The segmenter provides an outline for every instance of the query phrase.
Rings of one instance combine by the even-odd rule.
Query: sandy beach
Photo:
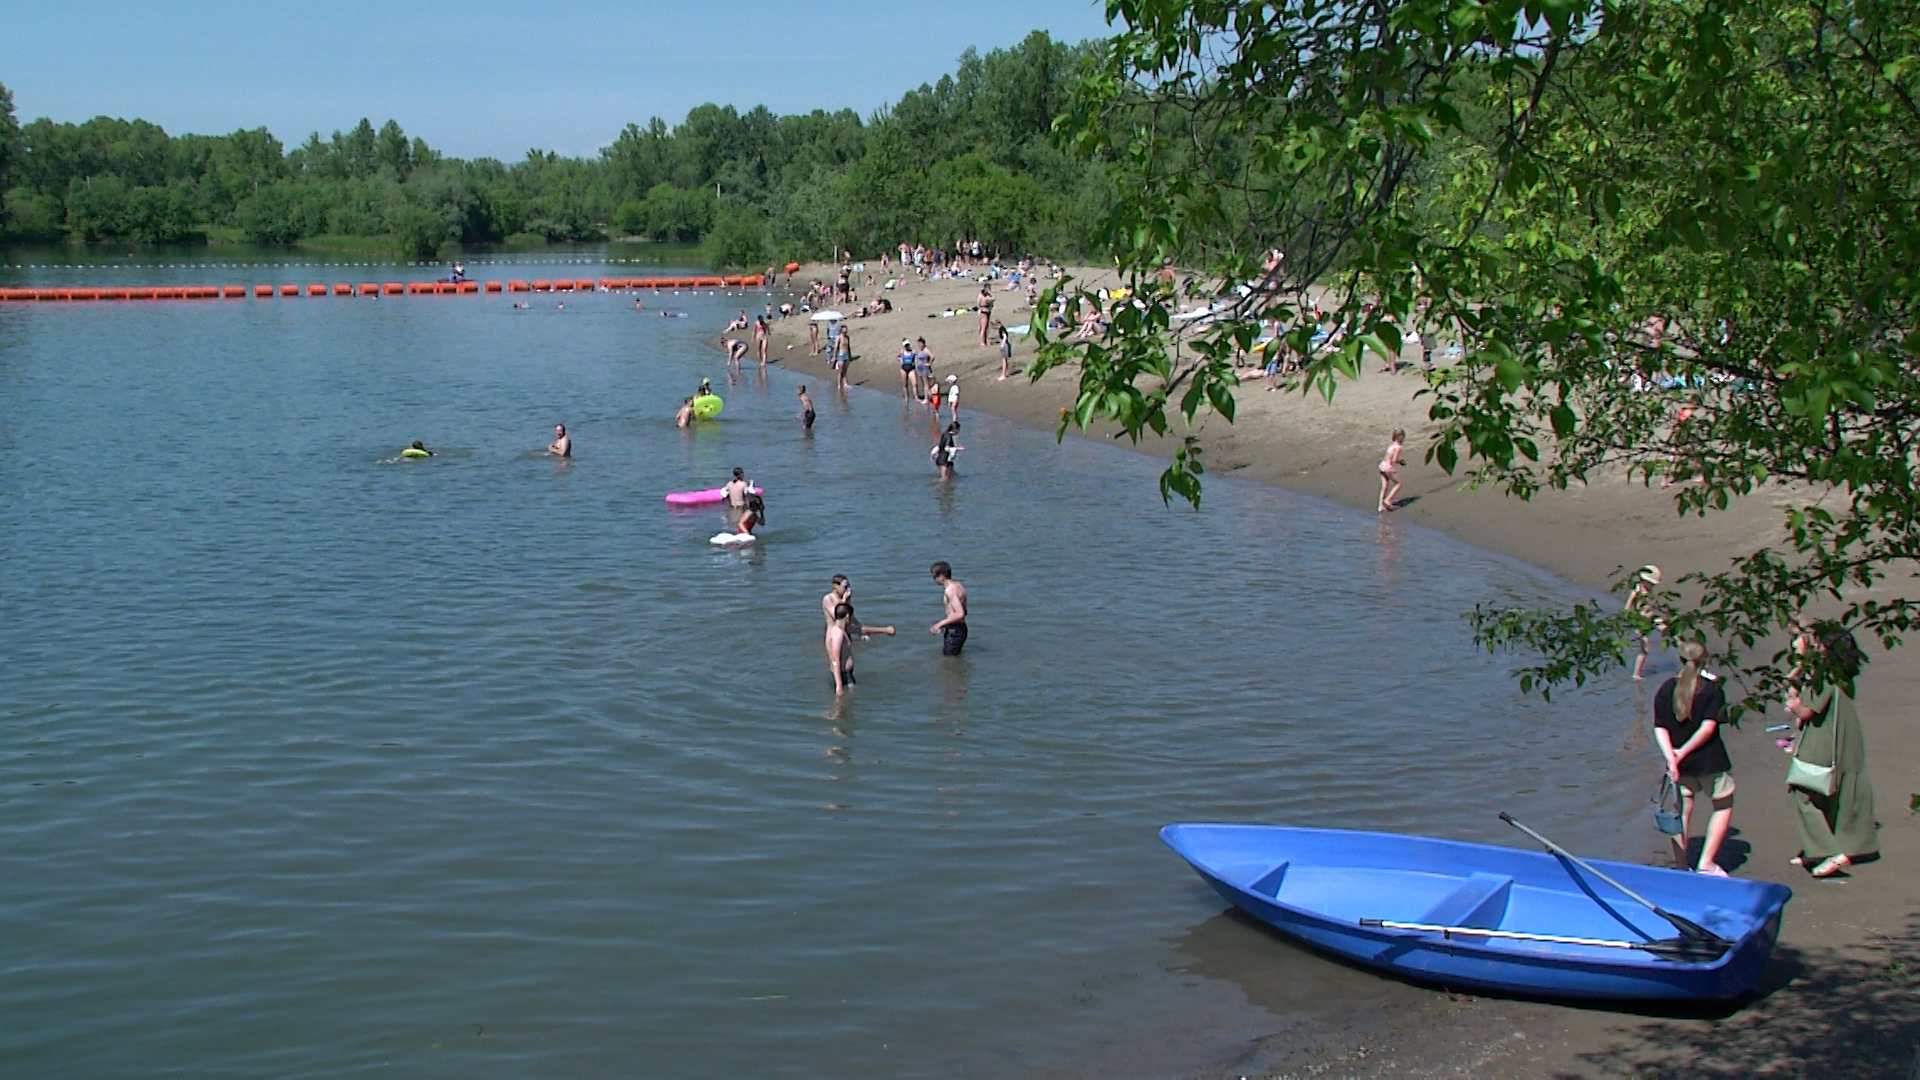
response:
[[[1799,848],[1784,783],[1785,757],[1762,728],[1778,719],[1779,705],[1725,736],[1739,782],[1733,838],[1721,862],[1739,876],[1782,882],[1795,889],[1763,999],[1730,1015],[1652,1015],[1435,993],[1431,1007],[1390,1027],[1395,1033],[1375,1045],[1342,1047],[1312,1061],[1264,1061],[1252,1046],[1241,1070],[1272,1075],[1375,1076],[1796,1076],[1905,1078],[1920,1065],[1920,905],[1912,889],[1920,846],[1920,821],[1908,809],[1909,792],[1920,791],[1920,683],[1912,656],[1875,653],[1859,697],[1877,800],[1882,858],[1829,881],[1816,881],[1787,862]],[[1396,426],[1408,431],[1402,522],[1437,529],[1462,541],[1529,562],[1602,596],[1618,566],[1659,563],[1670,576],[1720,568],[1778,534],[1784,495],[1770,490],[1705,519],[1678,517],[1667,494],[1618,477],[1522,503],[1494,491],[1470,490],[1423,460],[1428,424],[1415,348],[1397,375],[1371,372],[1341,387],[1331,405],[1317,395],[1268,391],[1252,368],[1239,391],[1236,423],[1207,418],[1200,425],[1208,477],[1235,476],[1373,511],[1379,489],[1374,468]],[[979,285],[969,281],[922,282],[910,275],[891,291],[892,313],[849,320],[855,355],[849,382],[882,393],[899,394],[898,347],[903,338],[927,338],[938,378],[959,377],[963,413],[976,409],[1049,432],[1074,396],[1077,373],[1057,370],[1034,385],[1021,373],[1034,349],[1027,337],[1016,337],[1014,378],[1000,382],[998,349],[978,345],[976,315],[928,316],[973,304]],[[775,323],[771,359],[817,377],[816,398],[832,394],[832,374],[823,357],[809,356],[806,320],[797,316]],[[1024,294],[995,288],[996,315],[1012,327],[1028,320]],[[1647,862],[1664,862],[1665,840],[1648,824],[1643,838]],[[810,279],[831,280],[832,268],[809,264],[792,276],[798,293]],[[1676,669],[1669,652],[1650,670],[1643,697]],[[882,294],[864,283],[883,280],[876,260],[860,278],[862,303]],[[1179,442],[1142,442],[1140,452],[1166,456]]]

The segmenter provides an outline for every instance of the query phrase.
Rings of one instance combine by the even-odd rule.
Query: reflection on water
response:
[[[1501,664],[1473,654],[1459,614],[1480,599],[1554,595],[1552,581],[1424,531],[1221,479],[1200,514],[1160,504],[1152,460],[967,414],[961,477],[941,485],[926,458],[937,428],[883,387],[843,395],[815,383],[819,424],[802,430],[789,373],[743,376],[718,422],[677,430],[671,415],[688,390],[724,367],[701,341],[747,298],[681,298],[692,319],[637,317],[623,296],[584,294],[537,318],[492,299],[0,307],[0,540],[8,559],[0,581],[0,863],[0,1059],[25,1075],[420,1073],[669,1074],[964,1076],[1188,1073],[1280,1028],[1304,1033],[1416,991],[1295,952],[1230,919],[1154,835],[1169,820],[1251,820],[1409,830],[1509,843],[1501,808],[1600,856],[1642,812],[1649,769],[1620,732],[1639,718],[1627,691],[1592,691],[1548,706],[1518,698]],[[821,652],[820,592],[833,572],[854,578],[862,614],[901,633],[860,645],[858,690],[836,699]],[[769,525],[751,550],[716,551],[720,509],[667,510],[663,493],[719,485],[737,464],[768,489]],[[950,559],[977,607],[965,656],[939,656],[931,560]],[[26,434],[52,431],[87,454],[24,453]],[[561,421],[577,441],[571,463],[540,453]],[[415,438],[442,456],[378,466]]]

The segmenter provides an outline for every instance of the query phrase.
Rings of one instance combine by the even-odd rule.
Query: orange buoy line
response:
[[[765,283],[764,275],[726,276],[579,279],[487,281],[441,281],[337,283],[330,286],[324,283],[239,286],[194,286],[22,288],[0,287],[0,301],[70,301],[253,298],[404,295],[474,295],[536,291],[609,291],[643,289],[705,289],[762,287]]]

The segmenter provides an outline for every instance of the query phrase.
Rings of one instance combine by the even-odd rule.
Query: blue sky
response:
[[[17,116],[77,122],[98,115],[147,118],[173,133],[222,133],[263,124],[291,148],[311,132],[350,128],[363,115],[377,124],[389,117],[449,154],[517,159],[532,147],[574,155],[592,155],[625,125],[658,115],[675,124],[695,105],[708,101],[789,112],[850,107],[864,114],[949,71],[968,44],[984,51],[1016,43],[1034,28],[1071,42],[1107,33],[1101,0],[1004,0],[778,3],[761,0],[635,0],[631,3],[464,0],[265,2],[0,2],[0,81],[14,93]]]

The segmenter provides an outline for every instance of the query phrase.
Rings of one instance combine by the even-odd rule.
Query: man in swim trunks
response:
[[[803,428],[810,430],[816,419],[815,409],[807,390],[807,386],[803,384],[798,387],[798,395],[801,407],[801,417],[803,421]]]
[[[952,578],[950,565],[945,561],[936,561],[929,567],[933,581],[942,588],[946,616],[931,627],[931,632],[940,636],[943,656],[959,656],[968,637],[967,619],[967,594],[964,586]]]
[[[836,694],[843,694],[854,685],[854,651],[852,637],[849,627],[852,621],[852,607],[843,601],[835,606],[832,613],[832,619],[826,634],[826,652]]]
[[[555,430],[556,439],[547,449],[549,453],[564,458],[571,458],[571,440],[563,424],[557,424]]]
[[[849,328],[842,326],[837,341],[838,350],[834,363],[838,381],[838,389],[845,391],[848,387],[847,375],[853,356]]]
[[[684,400],[676,415],[676,426],[682,428],[688,428],[693,418],[693,398],[689,397]]]

